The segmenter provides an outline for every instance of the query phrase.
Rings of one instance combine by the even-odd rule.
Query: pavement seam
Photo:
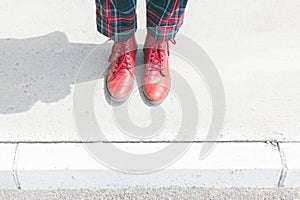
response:
[[[246,140],[242,140],[214,141],[168,141],[164,140],[160,141],[137,141],[139,140],[134,141],[130,141],[126,140],[128,141],[0,141],[0,144],[74,144],[97,143],[266,143],[268,144],[273,143],[277,144],[278,143],[300,143],[300,141],[287,141],[269,140],[254,140],[250,141]]]
[[[19,145],[17,142],[14,154],[13,163],[12,169],[13,177],[13,178],[18,189],[21,189],[21,185],[20,184],[18,175],[17,170],[17,165],[18,155]]]
[[[287,175],[288,168],[285,155],[283,150],[280,144],[281,143],[277,143],[278,150],[279,152],[282,165],[282,168],[278,183],[278,187],[284,187],[284,185]]]

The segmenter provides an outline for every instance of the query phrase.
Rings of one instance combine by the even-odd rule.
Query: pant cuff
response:
[[[114,41],[125,41],[132,37],[135,33],[137,29],[137,26],[136,26],[132,29],[120,32],[115,33],[112,31],[110,31],[103,29],[101,25],[97,25],[97,31],[107,37],[113,40]]]
[[[183,16],[182,16],[178,23],[174,25],[168,26],[154,26],[149,24],[151,23],[147,23],[147,32],[154,38],[159,41],[167,41],[175,38],[175,37],[183,23]]]
[[[110,38],[115,41],[125,41],[127,40],[134,35],[137,29],[136,14],[133,15],[129,17],[125,20],[121,21],[118,18],[118,16],[106,16],[104,12],[102,12],[99,10],[97,10],[97,28],[98,32]]]

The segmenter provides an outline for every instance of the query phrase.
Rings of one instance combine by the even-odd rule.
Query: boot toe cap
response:
[[[147,98],[152,102],[158,102],[164,99],[167,94],[169,89],[165,86],[162,86],[154,84],[152,85],[145,85],[144,88],[144,93]]]
[[[132,84],[131,83],[123,84],[113,84],[107,83],[107,87],[108,91],[110,94],[110,96],[117,100],[122,100],[126,99],[129,95],[132,88]]]

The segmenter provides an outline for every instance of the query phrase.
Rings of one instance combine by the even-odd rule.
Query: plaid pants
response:
[[[97,30],[101,33],[115,41],[123,41],[129,39],[135,32],[137,28],[136,11],[136,0],[95,0],[96,2],[97,26]],[[173,39],[181,26],[183,22],[184,11],[188,0],[146,0],[147,8],[147,29],[148,33],[152,35],[156,40],[168,40]]]

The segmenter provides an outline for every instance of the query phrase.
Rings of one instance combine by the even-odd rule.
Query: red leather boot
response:
[[[110,64],[107,75],[106,80],[106,84],[108,91],[111,96],[113,100],[120,102],[125,101],[128,97],[133,87],[134,75],[135,58],[137,45],[134,35],[126,41],[114,42],[109,60]]]
[[[154,39],[151,35],[147,34],[144,46],[144,62],[145,66],[144,75],[144,81],[143,90],[145,95],[149,101],[153,104],[158,104],[162,102],[168,94],[170,87],[170,77],[168,57],[169,57],[169,46],[168,41],[158,41]]]

